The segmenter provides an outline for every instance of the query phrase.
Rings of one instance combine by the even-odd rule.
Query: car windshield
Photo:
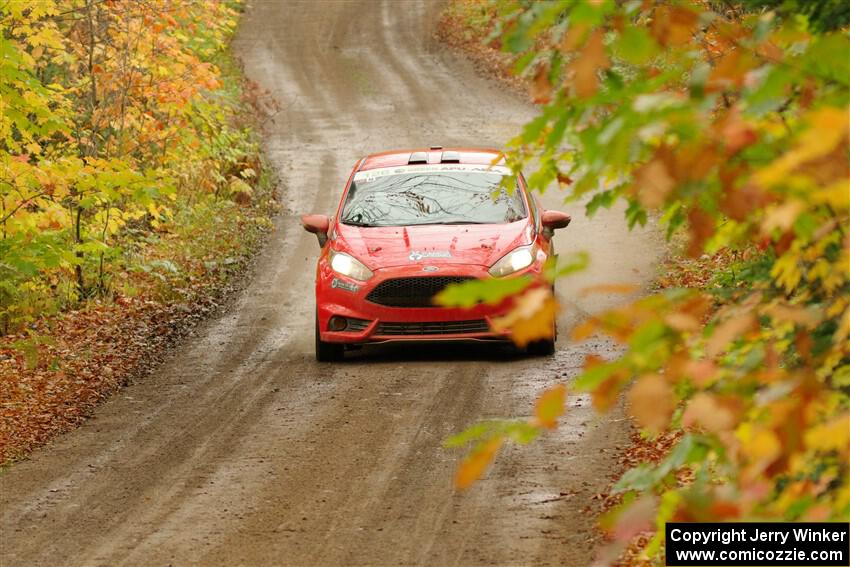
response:
[[[519,189],[509,192],[500,186],[501,180],[511,172],[506,168],[441,168],[424,166],[357,172],[348,192],[341,215],[341,223],[358,226],[401,226],[439,224],[499,224],[515,222],[527,216],[526,208]],[[511,179],[516,189],[516,178]]]

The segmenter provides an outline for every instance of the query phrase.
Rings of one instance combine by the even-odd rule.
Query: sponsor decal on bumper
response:
[[[359,291],[360,287],[356,285],[342,280],[334,277],[331,283],[331,287],[336,289],[340,289],[354,293]]]

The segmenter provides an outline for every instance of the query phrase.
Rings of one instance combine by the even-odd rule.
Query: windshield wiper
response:
[[[379,225],[372,224],[358,221],[348,220],[341,220],[342,224],[344,224],[348,226],[365,227],[375,227]]]

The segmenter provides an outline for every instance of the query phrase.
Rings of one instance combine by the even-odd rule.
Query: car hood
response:
[[[469,264],[489,266],[515,247],[531,243],[528,219],[512,223],[477,225],[432,225],[385,227],[360,227],[338,224],[336,228],[336,240],[333,247],[339,251],[351,253],[373,270],[412,264],[446,265]]]

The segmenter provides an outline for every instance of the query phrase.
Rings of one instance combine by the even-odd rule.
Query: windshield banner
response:
[[[429,165],[411,165],[376,169],[357,172],[354,177],[354,181],[359,182],[367,182],[388,176],[413,173],[418,174],[455,172],[475,172],[495,174],[502,176],[506,176],[512,174],[509,167],[497,165],[455,164],[433,164]]]

